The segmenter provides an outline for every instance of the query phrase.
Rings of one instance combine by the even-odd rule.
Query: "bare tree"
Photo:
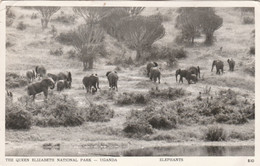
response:
[[[41,15],[42,16],[41,21],[42,28],[43,30],[47,28],[48,26],[48,24],[52,15],[57,12],[60,8],[61,7],[47,7],[43,6],[45,7],[34,7]]]
[[[126,10],[129,14],[129,16],[136,16],[140,14],[145,8],[146,7],[128,7],[124,9],[126,9]]]
[[[156,41],[162,38],[165,34],[165,30],[162,24],[162,18],[158,15],[154,15],[156,16],[152,16],[146,17],[142,16],[128,17],[124,19],[122,19],[120,26],[120,32],[123,37],[124,42],[131,48],[135,50],[136,50],[136,61],[140,60],[141,57],[144,50],[151,48],[151,45]]]

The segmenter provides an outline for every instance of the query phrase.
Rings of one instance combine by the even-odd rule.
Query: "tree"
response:
[[[165,34],[165,29],[162,24],[162,17],[159,15],[156,15],[147,17],[143,16],[126,17],[120,22],[119,29],[119,30],[123,38],[124,43],[131,48],[135,50],[136,50],[136,61],[140,60],[141,57],[144,50],[151,48],[152,44],[156,41],[162,38]]]
[[[84,25],[80,25],[76,30],[69,32],[68,38],[71,40],[67,40],[66,44],[71,45],[76,49],[79,54],[79,58],[83,63],[84,70],[91,69],[93,68],[94,61],[98,55],[99,55],[105,52],[103,43],[104,37],[104,33],[103,29],[102,29],[97,26]]]
[[[92,25],[99,24],[100,20],[105,17],[112,8],[96,7],[74,7],[73,10],[75,14],[81,17],[85,20],[86,24],[88,24],[92,26]]]
[[[61,7],[34,7],[41,15],[42,16],[41,21],[42,28],[43,30],[47,28],[48,26],[48,24],[52,15],[57,12],[60,8]]]
[[[201,8],[181,8],[178,10],[179,14],[176,20],[176,27],[180,29],[181,29],[182,34],[182,38],[193,44],[195,38],[198,34],[203,33],[205,34],[205,44],[207,44],[211,45],[213,42],[213,35],[215,31],[221,27],[223,23],[223,19],[217,15],[216,16],[215,12],[213,8],[206,8],[199,7]]]

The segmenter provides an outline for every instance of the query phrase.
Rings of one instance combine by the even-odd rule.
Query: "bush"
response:
[[[105,122],[110,121],[110,119],[114,117],[114,110],[110,109],[106,104],[99,105],[91,103],[89,108],[87,110],[86,120],[88,121],[97,122]]]
[[[249,52],[249,54],[254,55],[255,55],[255,46],[251,46]]]
[[[127,120],[127,121],[124,125],[123,133],[124,131],[126,134],[126,136],[131,137],[140,137],[147,134],[152,134],[153,132],[152,126],[146,121],[141,119],[130,119],[132,120]]]
[[[180,49],[173,49],[173,53],[177,59],[180,59],[188,57],[187,56],[186,50],[185,52],[183,48],[178,48]]]
[[[55,39],[60,43],[66,45],[71,45],[75,39],[77,37],[75,37],[73,32],[71,31],[67,32],[69,33],[60,33]]]
[[[59,56],[63,55],[63,50],[61,46],[60,48],[52,50],[49,51],[50,55]]]
[[[255,67],[248,67],[244,69],[244,72],[249,74],[251,76],[255,76]]]
[[[14,88],[23,87],[27,85],[28,85],[28,83],[27,79],[15,73],[9,72],[7,72],[6,75],[6,88]]]
[[[74,24],[75,24],[76,18],[74,15],[59,15],[59,16],[51,20],[53,22],[58,22],[64,24],[71,24],[69,25]]]
[[[31,18],[32,19],[37,19],[38,17],[37,13],[32,13]]]
[[[226,131],[221,127],[217,126],[212,126],[208,127],[208,128],[205,135],[206,135],[205,138],[208,141],[225,141],[227,137]]]
[[[244,24],[254,24],[254,18],[250,17],[243,17],[242,22]]]
[[[149,92],[150,96],[154,98],[159,98],[157,97],[161,98],[174,100],[179,99],[179,98],[184,96],[186,93],[184,89],[180,88],[173,88],[169,87],[168,89],[164,89],[160,90],[157,88],[156,89],[152,88]]]
[[[118,104],[122,105],[137,104],[146,104],[149,100],[149,96],[147,95],[142,94],[128,93],[122,93],[124,94],[120,94],[117,99],[116,102]]]
[[[44,103],[38,103],[40,104],[33,103],[26,105],[26,109],[33,113],[34,117],[34,121],[35,125],[44,126],[44,127],[49,126],[55,127],[62,126],[78,126],[83,124],[84,120],[81,115],[80,109],[77,106],[77,105],[76,101],[70,98],[69,98],[65,95],[49,95],[48,100]]]
[[[77,53],[76,50],[70,50],[67,52],[68,56],[69,59],[73,59],[77,57]]]
[[[19,22],[19,23],[16,28],[19,30],[25,30],[27,26],[27,25],[22,22],[24,21]]]
[[[6,111],[5,124],[6,129],[30,129],[30,128],[32,125],[32,114],[26,110],[22,104],[13,103],[11,102],[7,102],[6,105]]]
[[[115,65],[119,66],[119,65],[123,67],[128,67],[134,65],[134,62],[131,57],[127,58],[128,57],[117,57],[115,58],[111,61],[108,62],[107,65]]]

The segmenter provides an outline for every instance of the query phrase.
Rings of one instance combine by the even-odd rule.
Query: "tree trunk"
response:
[[[83,71],[86,71],[87,69],[87,62],[83,61]]]
[[[136,61],[139,61],[141,58],[142,50],[141,49],[137,49],[136,52]]]
[[[93,65],[94,61],[93,58],[90,58],[88,62],[89,66],[88,67],[89,69],[93,69]]]
[[[43,30],[47,28],[48,26],[48,24],[49,20],[45,18],[42,18],[41,20],[42,28]]]
[[[213,34],[211,33],[207,33],[206,35],[205,44],[207,45],[211,45],[213,42]]]

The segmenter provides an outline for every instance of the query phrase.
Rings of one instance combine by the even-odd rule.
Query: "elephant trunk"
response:
[[[176,72],[176,83],[178,81],[177,76],[178,78],[178,74]]]
[[[99,84],[99,79],[97,79],[97,83],[95,84],[97,84],[97,88],[100,89]]]

